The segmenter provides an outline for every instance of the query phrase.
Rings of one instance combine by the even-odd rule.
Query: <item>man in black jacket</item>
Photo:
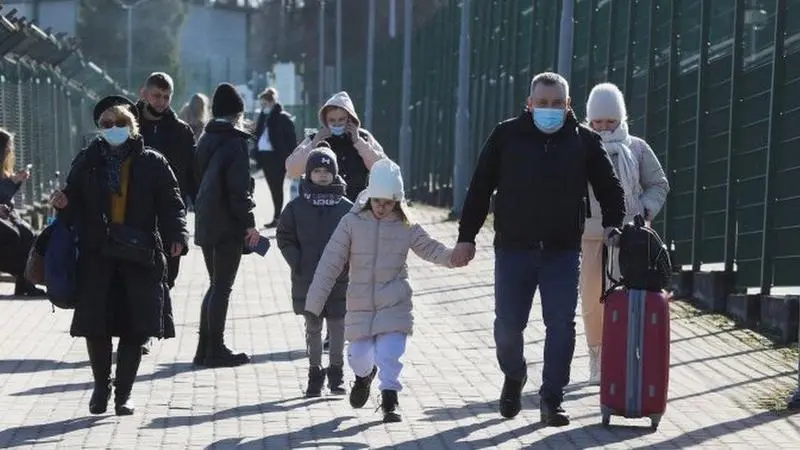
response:
[[[500,400],[500,413],[507,418],[515,417],[521,409],[521,391],[527,379],[523,337],[536,289],[541,288],[542,315],[546,330],[542,387],[539,392],[541,419],[546,425],[563,426],[570,422],[561,405],[565,387],[568,383],[575,342],[575,312],[577,304],[580,260],[580,243],[587,211],[587,183],[591,184],[601,206],[607,244],[615,246],[624,216],[623,190],[599,136],[579,123],[571,110],[567,80],[555,73],[542,73],[532,79],[527,112],[497,125],[484,145],[466,197],[459,228],[459,236],[453,258],[456,265],[465,265],[474,257],[476,236],[487,216],[492,193],[497,191],[494,203],[495,253],[495,313],[494,334],[498,361],[505,378]]]
[[[265,225],[268,228],[277,226],[279,216],[283,207],[284,187],[284,182],[286,174],[285,159],[293,150],[297,142],[295,127],[290,115],[286,112],[278,101],[278,92],[273,88],[268,88],[259,96],[261,107],[261,112],[258,118],[255,133],[257,141],[254,158],[263,172],[271,193],[274,210],[273,221]]]
[[[155,149],[166,157],[177,179],[181,193],[181,197],[186,203],[188,199],[194,204],[196,189],[193,179],[192,166],[195,144],[193,132],[188,124],[178,118],[175,112],[171,109],[170,104],[173,91],[173,80],[168,74],[161,72],[155,72],[148,77],[141,91],[141,99],[137,105],[141,120],[140,129],[146,146]],[[168,258],[168,285],[170,289],[174,286],[179,270],[181,256]]]

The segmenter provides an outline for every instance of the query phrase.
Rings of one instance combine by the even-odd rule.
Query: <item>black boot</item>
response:
[[[569,425],[570,421],[569,415],[565,412],[560,403],[550,402],[544,399],[540,399],[540,422],[548,426],[560,427]]]
[[[94,388],[90,399],[89,408],[91,414],[101,414],[106,413],[112,390],[110,375],[111,371],[112,342],[110,338],[101,338],[99,339],[86,339],[87,347],[94,379]]]
[[[121,338],[117,351],[117,362],[115,382],[115,412],[117,416],[132,415],[136,409],[131,399],[131,392],[142,357],[141,350],[142,340],[130,339]]]
[[[521,392],[527,380],[526,376],[521,380],[517,380],[506,377],[503,386],[499,403],[500,411],[501,415],[506,418],[513,418],[521,411]]]
[[[360,408],[364,406],[369,398],[371,384],[377,372],[377,367],[374,367],[371,373],[365,377],[360,377],[356,375],[356,378],[349,396],[349,402],[353,408]]]
[[[324,369],[317,366],[309,368],[308,377],[308,384],[307,388],[305,392],[305,397],[309,398],[314,397],[319,397],[321,396],[326,374]]]
[[[343,375],[343,370],[342,366],[329,366],[327,370],[328,386],[331,394],[338,395],[342,395],[346,394],[346,390],[344,387]]]
[[[222,367],[233,367],[249,363],[250,359],[248,355],[244,353],[234,353],[224,345],[223,336],[219,335],[212,338],[209,338],[204,361],[204,365],[211,368]]]
[[[384,414],[383,421],[385,423],[395,423],[403,421],[401,417],[396,411],[396,407],[398,406],[398,395],[397,391],[389,390],[382,390],[382,399],[380,407]]]
[[[199,366],[205,365],[204,364],[208,342],[207,336],[202,330],[199,334],[198,343],[194,358],[193,359],[193,364]]]

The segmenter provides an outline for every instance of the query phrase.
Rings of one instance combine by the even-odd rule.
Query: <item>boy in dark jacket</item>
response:
[[[296,314],[304,314],[306,294],[311,283],[317,266],[327,243],[342,217],[351,209],[352,203],[345,197],[346,185],[338,174],[337,157],[324,141],[308,155],[305,176],[300,188],[300,196],[291,201],[280,216],[276,236],[279,248],[291,269],[293,309]],[[348,280],[347,275],[348,271],[344,269],[331,293],[320,317],[305,315],[306,340],[310,364],[306,397],[320,397],[326,374],[331,394],[344,395],[343,368],[345,298]],[[330,339],[329,368],[322,369],[322,333],[323,317],[326,321]]]

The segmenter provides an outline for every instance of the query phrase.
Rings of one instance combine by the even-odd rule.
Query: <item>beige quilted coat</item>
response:
[[[346,295],[345,338],[350,342],[390,332],[413,333],[412,290],[409,282],[406,262],[409,250],[413,250],[417,255],[427,261],[451,268],[452,250],[433,238],[418,224],[408,225],[395,214],[382,220],[377,220],[369,210],[361,211],[362,203],[358,203],[343,217],[327,245],[317,268],[306,298],[306,311],[318,315],[322,312],[325,302],[341,271],[349,263],[349,284]]]

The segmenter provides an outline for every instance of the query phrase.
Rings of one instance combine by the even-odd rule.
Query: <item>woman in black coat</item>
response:
[[[278,92],[273,88],[267,88],[259,97],[261,109],[255,130],[256,144],[253,154],[254,158],[263,172],[271,193],[274,210],[273,220],[265,225],[266,228],[276,227],[284,204],[284,183],[286,176],[285,161],[287,156],[291,154],[297,142],[295,127],[290,115],[283,108],[278,99]]]
[[[64,190],[53,193],[51,201],[63,218],[77,228],[79,252],[77,271],[77,301],[71,327],[71,336],[85,336],[95,384],[90,403],[90,413],[97,414],[105,413],[111,394],[111,371],[112,337],[119,336],[115,379],[115,411],[117,415],[132,415],[135,409],[129,398],[141,358],[141,345],[151,337],[162,338],[175,337],[166,296],[166,251],[172,256],[183,254],[187,246],[185,210],[176,178],[165,158],[159,153],[145,147],[138,131],[137,108],[125,97],[111,96],[101,100],[94,109],[94,118],[102,133],[75,157]]]
[[[3,250],[0,254],[0,270],[14,275],[16,279],[14,296],[43,296],[44,292],[25,279],[24,272],[28,255],[35,238],[35,234],[31,226],[21,218],[14,209],[14,197],[22,185],[30,176],[30,172],[26,170],[15,171],[15,161],[13,135],[4,129],[0,129],[0,184],[0,246]]]
[[[201,247],[209,277],[210,285],[202,303],[198,344],[193,363],[210,367],[230,367],[248,363],[251,359],[244,353],[234,353],[225,346],[223,339],[231,289],[237,273],[243,252],[257,244],[260,237],[255,227],[253,193],[253,180],[249,172],[248,139],[252,136],[241,129],[244,106],[242,98],[233,86],[222,82],[215,91],[212,102],[212,113],[214,117],[207,125],[198,143],[194,162],[195,176],[199,187],[195,203],[195,243]]]

